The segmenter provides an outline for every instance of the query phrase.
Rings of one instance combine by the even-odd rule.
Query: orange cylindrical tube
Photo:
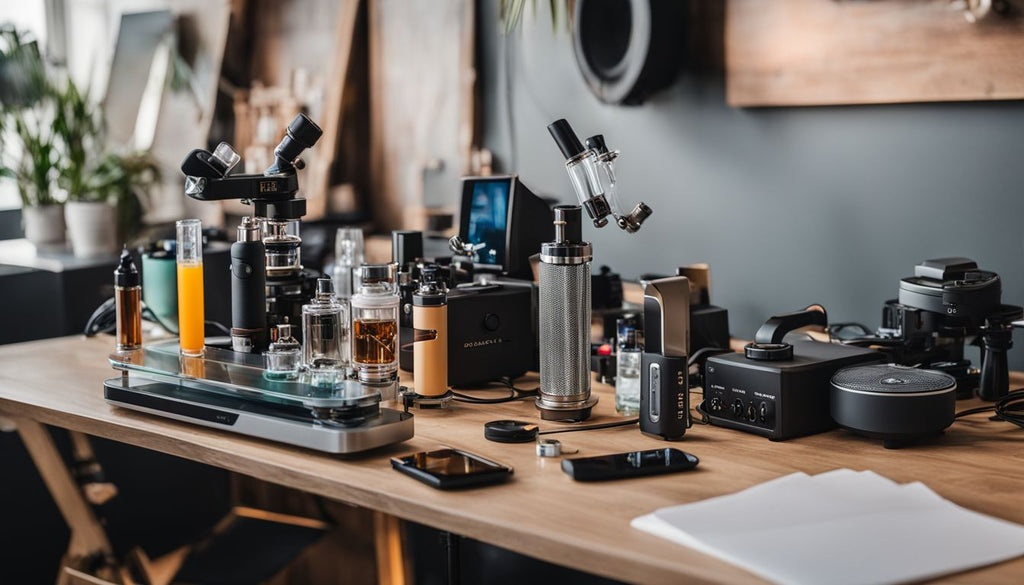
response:
[[[447,305],[416,306],[414,296],[413,317],[413,326],[416,331],[417,341],[413,344],[414,360],[414,389],[417,395],[431,397],[444,395],[448,391],[447,366],[448,357],[447,320]],[[425,335],[426,339],[421,341],[420,332],[432,332],[432,335]]]
[[[188,355],[199,355],[203,353],[205,324],[201,225],[199,220],[191,219],[177,221],[177,273],[179,342],[181,353]]]

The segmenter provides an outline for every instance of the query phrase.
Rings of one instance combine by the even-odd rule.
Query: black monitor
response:
[[[541,244],[554,240],[551,207],[522,184],[516,175],[463,178],[463,185],[459,227],[459,236],[468,243],[485,245],[478,253],[479,259],[474,267],[485,271],[490,269],[513,278],[533,279],[528,257],[539,252]]]

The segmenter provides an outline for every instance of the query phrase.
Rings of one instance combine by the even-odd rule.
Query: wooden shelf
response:
[[[885,0],[871,1],[811,0],[728,0],[726,19],[727,102],[733,106],[783,106],[1024,99],[1024,0],[1006,1],[1007,13],[993,13],[972,25],[949,0]]]

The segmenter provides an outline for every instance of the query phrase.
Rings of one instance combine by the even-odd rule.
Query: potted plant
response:
[[[50,123],[53,107],[53,92],[46,75],[45,65],[36,44],[12,27],[0,27],[0,176],[15,179],[23,207],[22,211],[26,238],[37,246],[61,244],[65,238],[65,227],[62,200],[57,193],[55,178],[59,154]],[[9,149],[7,140],[13,139],[13,146]]]
[[[94,155],[102,149],[101,134],[102,126],[98,110],[90,100],[87,92],[81,92],[69,78],[63,88],[55,93],[56,108],[53,125],[53,129],[61,149],[61,154],[58,169],[58,182],[67,192],[65,211],[68,235],[74,255],[80,257],[91,257],[112,255],[117,252],[118,242],[116,227],[116,202],[110,196],[110,191],[97,190],[91,174],[98,165]]]
[[[146,152],[133,152],[127,153],[107,152],[90,172],[86,184],[87,190],[100,200],[114,203],[116,210],[116,233],[118,242],[126,242],[138,233],[144,209],[148,206],[151,189],[160,182],[160,170],[155,160]]]

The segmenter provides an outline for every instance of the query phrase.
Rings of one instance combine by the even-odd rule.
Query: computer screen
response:
[[[467,241],[474,244],[486,244],[479,252],[479,263],[500,266],[504,266],[506,258],[506,246],[510,180],[473,180],[468,217]]]

